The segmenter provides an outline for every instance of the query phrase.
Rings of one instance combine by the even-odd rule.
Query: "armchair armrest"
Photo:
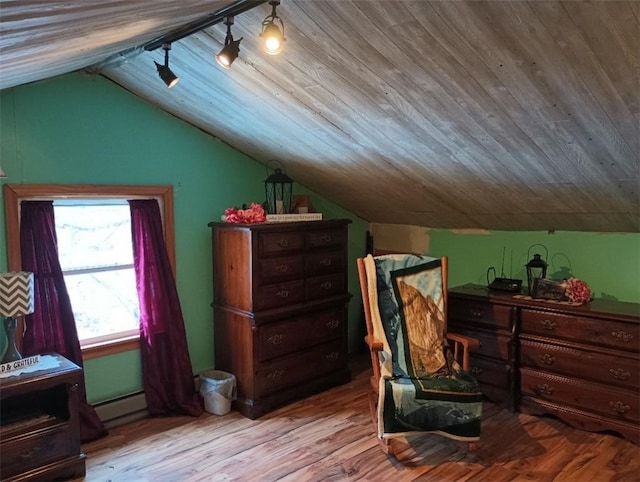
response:
[[[369,348],[372,352],[379,352],[383,350],[383,343],[375,338],[371,335],[367,335],[366,337],[365,335],[365,341]]]
[[[460,362],[460,355],[462,358],[462,366],[465,371],[469,371],[469,353],[476,350],[480,347],[480,343],[477,339],[454,333],[447,333],[445,337],[453,343],[454,357]]]

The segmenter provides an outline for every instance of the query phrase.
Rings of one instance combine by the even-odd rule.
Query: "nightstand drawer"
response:
[[[508,306],[462,300],[457,300],[449,302],[449,322],[457,326],[462,325],[472,327],[479,325],[486,325],[492,327],[510,330],[512,321],[512,308]]]
[[[626,388],[637,390],[640,386],[639,381],[640,363],[637,358],[628,358],[569,347],[521,339],[520,356],[521,365],[561,374],[570,375],[580,374],[581,377],[605,384],[616,385]]]
[[[599,414],[611,418],[623,421],[639,422],[639,416],[640,398],[637,391],[619,389],[567,377],[553,375],[526,368],[520,368],[522,395],[541,399],[549,402],[571,406]]]
[[[552,313],[542,311],[523,309],[521,314],[522,324],[522,333],[561,338],[577,342],[584,341],[594,345],[607,346],[637,352],[640,332],[637,324],[625,323],[607,320],[606,323],[599,319]]]
[[[346,350],[342,340],[339,339],[301,351],[291,356],[278,358],[260,365],[256,374],[257,398],[270,394],[280,389],[292,387],[301,382],[308,382],[310,377],[317,377],[343,368],[346,363]]]
[[[293,231],[286,231],[288,232],[260,233],[258,236],[258,248],[260,255],[266,255],[281,254],[301,250],[304,248],[304,237],[302,233]]]
[[[344,309],[333,309],[269,324],[260,328],[259,339],[259,359],[263,361],[297,351],[324,342],[341,337],[344,331]]]
[[[67,457],[71,454],[70,434],[67,422],[61,422],[42,431],[37,431],[13,440],[3,441],[0,447],[2,460],[2,479],[22,473],[34,468],[42,466],[50,462]]]

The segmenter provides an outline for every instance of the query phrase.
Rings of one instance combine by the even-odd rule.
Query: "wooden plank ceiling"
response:
[[[243,37],[239,56],[230,70],[222,70],[213,59],[224,43],[225,27],[220,23],[173,43],[169,65],[182,80],[169,91],[157,76],[153,61],[163,62],[163,51],[137,48],[162,35],[231,3],[227,1],[116,1],[104,2],[23,0],[2,2],[0,18],[0,88],[6,88],[85,68],[97,71],[145,100],[198,127],[261,162],[280,159],[293,179],[367,220],[382,223],[410,224],[438,228],[476,228],[514,230],[640,231],[640,1],[569,1],[283,0],[277,11],[285,23],[286,49],[277,57],[261,53],[258,36],[261,22],[271,9],[266,3],[235,17],[234,38]]]

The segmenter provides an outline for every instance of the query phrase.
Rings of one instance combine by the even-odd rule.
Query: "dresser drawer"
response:
[[[628,358],[585,350],[526,340],[521,340],[520,349],[520,360],[522,365],[572,376],[577,376],[606,384],[617,385],[625,388],[636,389],[640,388],[639,380],[640,362],[637,358]]]
[[[506,361],[501,362],[472,355],[470,358],[470,363],[469,372],[479,381],[481,385],[488,384],[506,389],[508,389],[510,384],[509,375],[509,367]]]
[[[520,368],[522,394],[558,404],[570,406],[611,418],[623,421],[638,422],[639,418],[640,397],[636,390],[626,390],[610,387],[604,385],[546,373],[526,368]]]
[[[302,255],[294,256],[270,258],[263,258],[257,262],[258,270],[258,280],[259,284],[263,285],[285,280],[300,279],[304,277],[304,259]]]
[[[25,436],[11,440],[3,440],[0,447],[2,459],[2,479],[9,477],[66,457],[73,452],[70,441],[69,425],[63,421],[42,431],[37,431]]]
[[[449,303],[448,313],[450,322],[457,325],[464,324],[472,327],[478,325],[486,325],[507,330],[511,330],[512,314],[512,308],[504,305],[495,305],[488,303],[454,299],[452,298]]]
[[[259,330],[259,359],[263,361],[303,349],[313,344],[319,344],[343,336],[345,323],[343,309],[332,309],[265,325]]]
[[[511,341],[509,336],[499,334],[495,332],[491,332],[471,330],[456,326],[454,330],[453,326],[449,331],[452,333],[456,333],[477,339],[479,342],[479,347],[473,350],[473,356],[480,355],[484,357],[489,357],[498,360],[509,360],[511,351]]]
[[[310,231],[306,233],[306,248],[314,248],[332,246],[343,246],[346,244],[347,236],[346,230],[342,229],[329,229],[325,230]]]
[[[255,305],[255,310],[261,310],[298,303],[304,301],[304,280],[297,280],[295,281],[280,283],[258,287]]]
[[[305,260],[306,276],[315,276],[339,272],[343,272],[345,269],[344,255],[342,250],[330,250],[308,254],[306,255]]]
[[[293,386],[298,383],[309,381],[309,377],[317,377],[338,370],[343,369],[346,363],[346,349],[342,340],[337,339],[330,342],[307,349],[290,356],[279,358],[260,364],[256,373],[257,399],[281,389]]]
[[[557,337],[578,342],[611,347],[638,352],[639,332],[638,325],[606,320],[559,314],[527,309],[523,309],[521,313],[522,325],[522,333],[535,334],[547,337]]]
[[[264,255],[282,254],[300,250],[304,248],[304,236],[302,232],[288,231],[282,231],[284,232],[264,233],[260,233],[257,238],[259,255]]]
[[[340,294],[346,291],[344,275],[342,274],[335,275],[332,275],[310,278],[306,282],[306,295],[308,300],[316,299],[329,296]]]

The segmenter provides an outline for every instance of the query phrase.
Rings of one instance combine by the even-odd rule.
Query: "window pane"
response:
[[[130,215],[127,201],[109,200],[96,201],[84,200],[71,200],[62,203],[54,202],[55,219],[60,261],[71,302],[80,341],[114,335],[133,330],[138,330],[139,310],[133,261]]]
[[[136,290],[134,268],[122,269],[122,270],[84,274],[65,275],[65,280],[69,293],[80,340],[121,332],[138,328],[139,308]]]
[[[132,264],[133,255],[132,250],[130,216],[129,205],[55,205],[55,215],[56,231],[58,238],[60,263],[64,271],[85,268],[115,266]]]

